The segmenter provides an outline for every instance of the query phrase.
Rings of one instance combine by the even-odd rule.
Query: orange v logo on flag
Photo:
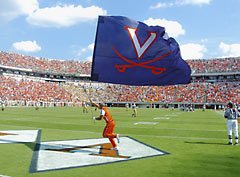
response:
[[[139,38],[137,34],[137,31],[139,31],[139,29],[130,27],[125,27],[127,26],[124,27],[128,32],[136,52],[138,60],[140,60],[140,59],[144,54],[150,47],[153,44],[157,37],[157,33],[156,32],[152,32],[148,31],[149,35],[147,39],[142,43],[144,44],[141,44]]]
[[[147,31],[149,34],[145,41],[141,44],[141,43],[138,36],[136,32],[140,30],[136,28],[128,27],[124,26],[124,27],[128,32],[134,47],[135,51],[137,55],[138,60],[142,59],[141,58],[151,46],[153,44],[157,37],[157,32],[153,32]],[[112,46],[113,49],[118,56],[130,64],[126,65],[115,65],[119,72],[125,72],[126,68],[138,67],[147,68],[151,70],[153,74],[158,75],[162,73],[164,71],[166,71],[166,68],[162,68],[153,66],[146,65],[148,64],[156,61],[166,57],[170,55],[171,53],[171,51],[159,57],[146,62],[138,63],[132,61],[123,56],[116,50],[114,46]]]

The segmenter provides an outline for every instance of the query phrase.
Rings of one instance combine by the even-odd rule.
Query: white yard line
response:
[[[147,135],[131,134],[121,134],[124,136],[134,136],[147,137],[160,138],[164,138],[181,139],[197,139],[195,140],[199,139],[212,140],[227,140],[227,138],[223,139],[225,138],[213,138],[197,137],[189,137],[173,136],[161,136]],[[78,130],[66,130],[54,128],[42,128],[43,131],[43,129],[54,130],[65,131],[78,132],[82,132],[92,134],[99,134],[99,132],[84,131]],[[208,131],[228,131],[226,130],[205,130]],[[26,128],[34,128],[38,129],[39,128],[35,127],[24,126]],[[176,130],[190,130],[188,129],[173,129]],[[23,129],[23,126],[12,126],[13,127],[22,127]],[[200,131],[205,131],[203,130],[197,130]],[[170,128],[168,129],[172,129],[174,128]]]
[[[159,123],[157,122],[137,122],[133,124],[136,125],[140,125],[138,124],[149,125],[154,125]]]
[[[224,116],[224,111],[214,111],[217,113],[221,115],[222,116]]]
[[[186,137],[172,136],[158,136],[148,135],[144,135],[130,134],[126,134],[126,135],[130,136],[128,135],[138,136],[147,137],[162,138],[166,138],[181,139],[199,139],[214,140],[226,140],[228,139],[218,138],[211,138],[197,137]]]
[[[195,131],[212,132],[227,132],[227,128],[226,130],[216,130],[212,129],[211,131],[211,129],[207,130],[197,129],[192,129],[176,128],[156,128],[154,129],[165,130],[172,130],[189,131]],[[65,131],[78,132],[95,133],[95,132],[88,131],[76,130],[59,129],[57,128],[40,128],[43,129],[56,130]],[[14,125],[2,124],[0,125],[5,125],[13,127],[30,128],[35,129],[39,129],[39,127],[29,126],[20,126]],[[122,126],[117,126],[117,127],[121,128],[125,128],[142,129],[149,129],[149,127],[130,127]],[[104,126],[103,127],[104,129]]]
[[[100,134],[97,132],[86,131],[78,130],[69,130],[65,129],[51,128],[41,128],[43,131],[43,129],[52,130],[66,131],[75,132],[83,132],[93,134]],[[18,128],[16,127],[27,128],[31,128],[35,130],[40,128],[39,127],[35,127],[25,126],[21,126],[11,125],[5,124],[8,126],[14,127]],[[0,125],[5,125],[3,124],[2,124]]]

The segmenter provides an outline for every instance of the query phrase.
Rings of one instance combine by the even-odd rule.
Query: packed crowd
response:
[[[5,52],[0,51],[0,65],[20,68],[31,69],[34,71],[39,72],[61,73],[76,74],[91,74],[91,68],[92,62],[84,62],[76,60],[59,60],[55,59],[39,58],[30,56],[26,56],[18,54]],[[235,72],[240,71],[240,57],[234,57],[230,58],[209,59],[187,60],[186,61],[192,69],[192,73],[202,73]]]
[[[230,72],[240,72],[240,57],[231,57],[233,58],[228,58],[210,59],[206,59],[190,60],[186,60],[192,70],[192,73],[211,73]]]
[[[160,87],[154,86],[143,86],[145,87],[137,86],[132,86],[108,84],[104,84],[99,86],[90,85],[86,87],[92,97],[100,99],[97,101],[122,102],[149,102],[172,103],[172,102],[179,103],[226,103],[230,100],[235,103],[240,103],[240,82],[234,82],[224,83],[220,82],[212,83],[206,83],[191,83],[187,85],[169,86]]]
[[[91,71],[91,62],[83,62],[75,60],[59,60],[55,59],[39,58],[30,56],[26,56],[18,54],[13,53],[3,52],[0,51],[0,65],[14,67],[19,68],[30,69],[36,72],[40,72],[47,73],[45,72],[52,73],[62,73],[73,74],[90,73]]]
[[[78,102],[87,101],[83,88],[85,87],[88,93],[99,101],[120,102],[144,102],[148,101],[155,102],[170,103],[174,102],[181,103],[185,102],[190,103],[225,103],[229,100],[240,103],[240,83],[237,82],[193,83],[187,85],[169,86],[161,87],[151,86],[147,87],[119,85],[113,84],[89,83],[85,82],[79,83],[73,83],[63,84],[49,83],[38,80],[22,78],[22,79],[11,77],[0,76],[0,99],[26,101]],[[90,74],[92,62],[83,62],[75,60],[60,60],[34,57],[0,51],[0,66],[7,66],[27,69],[31,69],[36,72],[62,73],[73,74]],[[186,60],[192,69],[192,73],[201,73],[232,72],[240,72],[240,57],[232,57],[234,58],[210,59]]]
[[[13,101],[26,101],[24,102],[31,101],[53,102],[67,102],[72,101],[72,94],[69,93],[61,87],[53,83],[39,81],[26,79],[16,79],[18,78],[0,76],[0,97],[2,100]]]
[[[208,88],[206,94],[206,102],[209,103],[219,102],[220,103],[226,103],[230,101],[231,101],[234,103],[240,103],[240,83],[238,82],[233,82],[229,83],[225,82],[226,83],[212,83],[208,85]]]
[[[84,92],[84,90],[93,98],[97,101],[106,102],[141,102],[180,103],[226,103],[230,100],[235,103],[240,103],[240,82],[226,82],[204,83],[193,83],[186,85],[180,85],[159,87],[155,86],[130,86],[113,84],[93,83],[88,83],[84,82],[80,83],[71,83],[59,84],[24,78],[19,78],[0,76],[0,99],[11,101],[31,101],[54,102],[81,102],[89,100]]]
[[[204,103],[205,101],[206,90],[207,86],[206,83],[190,83],[192,84],[184,85],[179,85],[176,93],[176,97],[175,102],[180,102],[197,103]]]

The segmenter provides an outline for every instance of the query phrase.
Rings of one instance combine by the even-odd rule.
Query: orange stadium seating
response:
[[[234,82],[205,82],[191,83],[187,85],[180,85],[160,87],[152,86],[131,86],[111,84],[102,84],[86,82],[86,81],[78,82],[77,84],[44,82],[46,81],[26,77],[18,78],[11,76],[2,76],[0,78],[0,99],[11,101],[25,101],[58,102],[79,102],[87,100],[82,89],[82,85],[85,85],[90,93],[95,97],[102,101],[115,102],[145,102],[147,101],[165,103],[226,103],[231,100],[233,102],[240,103],[240,81]],[[71,74],[90,74],[91,70],[91,62],[84,62],[73,60],[59,60],[55,59],[39,58],[12,53],[4,52],[0,52],[0,66],[30,69],[36,72],[64,73]],[[193,73],[209,73],[240,72],[240,57],[234,57],[232,58],[210,59],[187,60],[187,62],[191,68]]]

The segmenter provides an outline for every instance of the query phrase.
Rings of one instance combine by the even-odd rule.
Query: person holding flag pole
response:
[[[116,138],[118,143],[120,143],[120,134],[113,134],[114,129],[116,124],[112,117],[112,116],[109,111],[107,107],[102,103],[97,104],[95,103],[90,99],[90,102],[98,108],[100,109],[100,116],[98,117],[93,117],[93,120],[100,120],[104,119],[106,123],[106,125],[104,129],[103,134],[102,134],[104,138],[108,138],[111,143],[113,147],[112,146],[111,150],[117,150],[117,144],[115,142],[114,138]]]
[[[158,26],[148,26],[147,24],[122,16],[99,16],[98,19],[92,63],[91,77],[90,80],[92,81],[117,84],[141,86],[159,86],[183,84],[188,84],[191,80],[191,71],[190,67],[182,58],[180,52],[180,47],[174,38],[168,36],[164,27]],[[115,137],[119,142],[119,134],[112,134],[115,126],[115,122],[108,110],[103,104],[92,103],[101,110],[100,117],[93,117],[94,120],[99,120],[104,119],[106,122],[106,126],[103,133],[103,137],[109,138],[109,139],[115,149],[116,148]]]

